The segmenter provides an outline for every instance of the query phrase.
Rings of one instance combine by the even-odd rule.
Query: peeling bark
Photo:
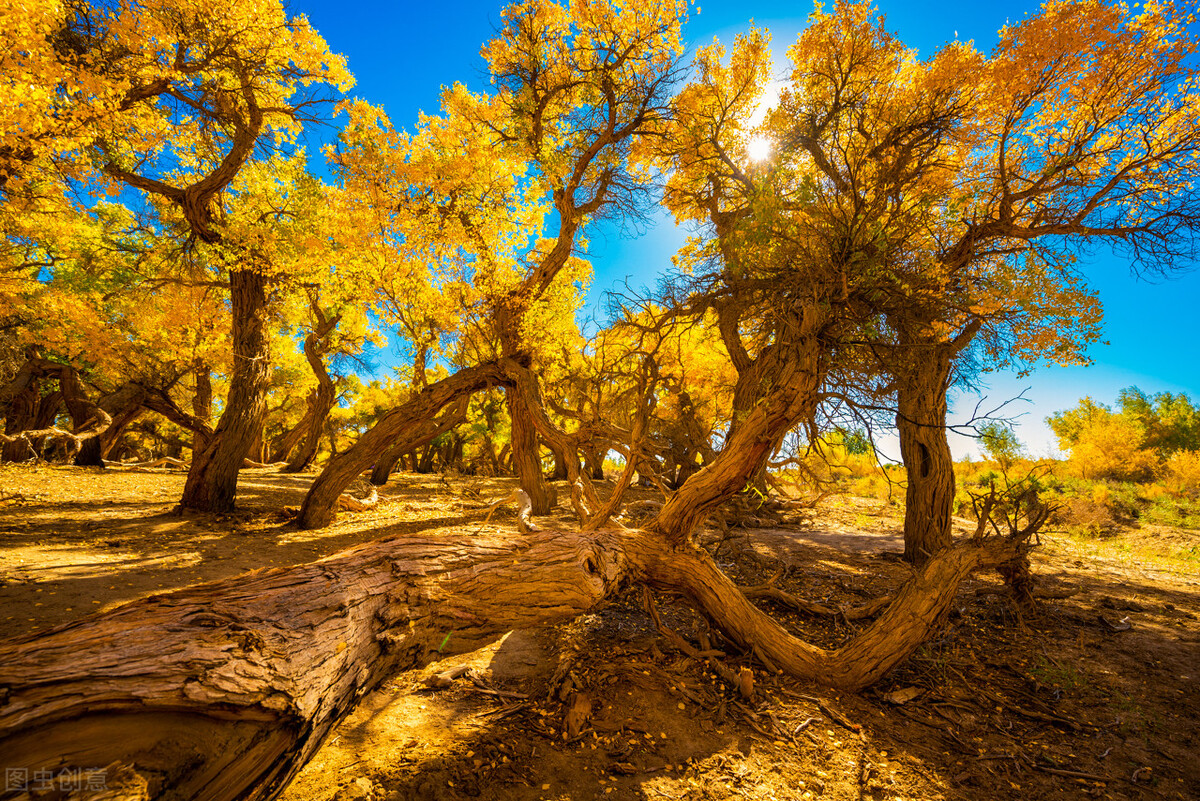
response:
[[[395,537],[367,544],[308,565],[269,570],[151,597],[36,635],[0,645],[0,751],[9,765],[59,769],[125,762],[148,780],[151,797],[214,801],[275,798],[361,697],[394,673],[452,654],[473,651],[512,629],[565,621],[596,606],[625,571],[612,534],[596,538],[556,531],[521,536],[492,532]]]
[[[960,581],[977,568],[1005,563],[1024,551],[1013,539],[972,541],[935,555],[899,592],[882,615],[842,648],[825,651],[793,637],[750,603],[702,550],[673,547],[652,531],[606,529],[590,533],[553,530],[516,535],[487,528],[466,533],[450,531],[398,536],[367,543],[310,564],[265,570],[142,599],[53,629],[0,644],[0,751],[11,764],[53,770],[124,762],[147,780],[151,797],[213,801],[275,798],[364,694],[395,673],[453,654],[473,651],[510,630],[560,622],[594,608],[625,579],[641,580],[690,598],[730,639],[757,654],[764,662],[801,679],[850,690],[864,688],[895,666],[931,635],[955,597]]]

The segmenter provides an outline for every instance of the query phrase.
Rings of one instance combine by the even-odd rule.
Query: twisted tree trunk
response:
[[[801,422],[812,419],[820,399],[819,391],[822,374],[819,368],[820,348],[812,341],[809,347],[783,365],[775,375],[774,387],[741,417],[722,450],[713,460],[692,474],[671,497],[648,527],[660,533],[676,546],[687,542],[698,525],[721,504],[742,490],[764,467],[786,432]]]
[[[951,520],[955,490],[954,463],[947,437],[948,392],[951,385],[954,359],[969,343],[979,329],[979,321],[972,321],[951,341],[934,338],[923,331],[900,330],[899,348],[892,369],[897,388],[897,409],[896,422],[907,479],[904,532],[906,561],[919,565],[939,551],[950,546],[953,538]]]
[[[522,488],[531,497],[533,515],[547,515],[555,503],[552,491],[544,475],[540,453],[540,442],[530,406],[536,400],[529,397],[518,384],[506,386],[505,399],[511,422],[512,465]]]
[[[912,564],[923,564],[929,557],[950,545],[952,540],[951,515],[955,486],[952,457],[945,431],[947,412],[947,385],[949,374],[949,358],[930,358],[921,369],[912,371],[899,384],[896,423],[899,434],[901,454],[907,477],[904,536],[905,544],[904,559]]]
[[[337,396],[335,385],[325,365],[324,358],[329,349],[329,338],[341,320],[341,315],[326,317],[320,307],[314,294],[311,299],[311,306],[316,319],[316,327],[306,336],[303,348],[305,357],[319,383],[311,398],[306,416],[307,426],[299,449],[282,470],[286,473],[301,472],[309,467],[316,455],[325,423],[336,402]]]
[[[97,405],[112,417],[110,425],[99,436],[85,441],[75,459],[76,466],[103,466],[103,460],[107,458],[128,426],[145,411],[143,404],[146,394],[145,388],[136,383],[128,382],[113,392],[103,396],[97,401]]]
[[[0,645],[0,750],[10,765],[54,771],[120,762],[143,777],[152,798],[214,800],[275,798],[364,694],[395,673],[451,654],[474,650],[509,630],[559,622],[594,608],[624,579],[642,580],[687,596],[734,641],[799,679],[852,690],[869,685],[905,658],[931,633],[955,596],[959,582],[976,568],[1008,561],[1023,550],[1018,541],[972,542],[938,553],[899,592],[884,614],[843,647],[829,652],[792,637],[747,600],[706,554],[689,546],[675,548],[653,532],[610,529],[587,533],[553,530],[518,536],[489,529],[466,534],[450,531],[392,537],[356,547],[311,564],[266,570],[135,601],[119,608]]]
[[[26,350],[26,360],[13,380],[0,389],[0,406],[4,411],[6,421],[5,434],[1,437],[7,458],[20,458],[26,454],[36,456],[30,440],[51,437],[66,445],[69,459],[74,459],[88,442],[99,437],[112,423],[111,415],[88,398],[87,392],[76,370],[71,366],[43,358],[35,346]],[[72,431],[63,431],[51,425],[61,402],[72,420]],[[39,381],[44,379],[57,380],[59,387],[57,393],[51,393],[44,404],[40,394]]]
[[[324,528],[335,520],[337,499],[352,481],[403,440],[411,443],[400,452],[411,450],[427,432],[425,425],[450,403],[494,384],[503,383],[504,377],[495,363],[487,363],[462,370],[421,390],[407,402],[387,413],[353,445],[345,451],[332,457],[322,472],[313,483],[303,503],[298,522],[303,529]]]
[[[445,410],[434,419],[424,421],[416,429],[397,439],[379,459],[372,469],[370,480],[374,486],[385,486],[396,465],[405,454],[425,445],[447,432],[452,430],[466,421],[470,396],[464,395],[457,400],[454,406]]]

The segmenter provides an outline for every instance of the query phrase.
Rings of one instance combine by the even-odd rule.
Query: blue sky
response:
[[[1043,420],[1049,413],[1072,406],[1083,394],[1111,403],[1120,388],[1135,384],[1147,392],[1184,392],[1200,400],[1199,326],[1200,272],[1192,270],[1172,279],[1150,282],[1133,278],[1126,263],[1098,250],[1084,268],[1104,305],[1107,344],[1092,348],[1093,365],[1086,368],[1042,368],[1024,380],[1003,372],[986,377],[986,409],[1024,392],[1028,402],[1009,405],[1006,413],[1022,413],[1016,433],[1035,457],[1054,453],[1054,440]],[[293,12],[306,14],[334,51],[345,54],[358,83],[352,93],[384,107],[397,126],[413,127],[419,110],[436,111],[441,86],[460,81],[480,90],[486,85],[479,49],[492,35],[500,19],[501,3],[458,0],[451,2],[364,0],[301,0],[290,5]],[[883,0],[878,4],[890,29],[924,56],[955,39],[972,40],[980,50],[990,50],[999,28],[1037,10],[1038,4],[1027,2],[907,2]],[[627,279],[633,286],[652,285],[684,238],[662,215],[642,236],[633,239],[616,226],[591,231],[591,256],[596,272],[590,302],[598,304],[604,292]],[[782,50],[795,39],[812,7],[808,3],[767,0],[701,2],[694,9],[685,33],[691,46],[705,45],[715,37],[727,42],[753,22],[772,31],[782,75]],[[951,437],[957,456],[979,452],[973,440]],[[974,409],[977,398],[969,394],[954,401],[959,416]],[[899,450],[885,441],[884,452]]]

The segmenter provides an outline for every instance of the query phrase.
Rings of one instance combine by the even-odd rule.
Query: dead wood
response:
[[[343,493],[338,499],[337,504],[339,509],[349,511],[364,511],[372,508],[376,506],[380,499],[377,488],[372,485],[369,495],[364,498],[357,498],[347,493]]]
[[[631,565],[639,566],[642,578],[653,586],[678,592],[689,598],[710,621],[737,645],[760,656],[764,661],[793,676],[841,689],[858,690],[869,686],[909,656],[933,634],[965,578],[980,567],[993,567],[1013,558],[1026,547],[1021,542],[1000,538],[968,541],[934,555],[896,594],[882,614],[839,649],[824,650],[792,636],[768,615],[753,605],[704,551],[693,547],[663,548],[660,542],[644,551],[639,549],[655,540],[640,536],[625,543]]]
[[[246,469],[284,468],[288,462],[261,462],[248,458],[243,458],[242,467]]]
[[[485,526],[496,510],[503,505],[513,503],[517,505],[518,528],[523,533],[541,530],[532,520],[532,502],[528,494],[522,489],[517,488],[507,496],[493,502],[484,508],[486,513],[483,523]]]
[[[157,459],[139,462],[122,462],[104,461],[103,466],[107,468],[128,469],[139,469],[165,467],[180,469],[188,469],[189,463],[183,460],[171,457],[161,457]]]
[[[362,696],[392,675],[451,654],[473,651],[510,630],[568,620],[596,606],[626,578],[685,595],[732,641],[766,665],[805,681],[852,690],[872,684],[929,638],[956,595],[959,582],[973,570],[1013,559],[1023,545],[999,538],[968,542],[935,555],[899,592],[883,614],[842,647],[827,651],[794,638],[749,601],[702,550],[670,545],[662,535],[642,530],[544,531],[516,535],[483,526],[472,532],[448,531],[390,537],[309,564],[268,570],[142,599],[44,632],[0,644],[0,750],[11,763],[38,769],[125,763],[146,779],[150,797],[211,800],[275,798]],[[744,695],[753,695],[753,672],[722,665],[725,677]],[[699,650],[676,635],[683,650],[718,666],[721,654],[709,646]],[[521,498],[521,519],[528,520],[528,498]]]
[[[210,800],[275,798],[361,696],[391,675],[449,654],[473,651],[510,630],[563,621],[587,611],[608,594],[625,570],[622,550],[613,533],[540,532],[524,536],[480,530],[401,536],[369,543],[308,565],[266,570],[144,599],[40,633],[0,644],[0,750],[8,763],[38,769],[84,768],[118,761],[134,766],[149,784],[149,797]]]
[[[840,606],[836,608],[827,606],[793,595],[774,586],[773,579],[764,584],[740,588],[744,596],[751,600],[765,599],[770,600],[797,611],[815,616],[840,617],[848,621],[865,619],[877,615],[893,600],[892,596],[882,596],[862,605],[854,607]]]

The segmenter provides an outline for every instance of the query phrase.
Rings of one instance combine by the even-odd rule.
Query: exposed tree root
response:
[[[793,637],[747,599],[705,553],[689,546],[671,547],[661,535],[643,530],[545,531],[514,535],[480,527],[474,531],[403,535],[368,543],[311,564],[267,570],[142,599],[38,634],[0,644],[0,750],[11,763],[55,770],[123,762],[147,779],[150,797],[215,800],[275,798],[361,696],[390,676],[448,654],[473,651],[510,630],[566,621],[596,606],[624,580],[638,580],[688,596],[729,640],[773,669],[819,684],[855,690],[875,682],[931,636],[966,575],[977,568],[1001,564],[1021,553],[1021,544],[999,538],[965,543],[935,555],[899,592],[883,614],[840,649],[824,650]],[[729,671],[728,679],[751,693],[752,674]],[[701,658],[716,657],[685,642],[678,647]],[[528,523],[528,499],[520,496],[522,524]]]
[[[337,505],[340,510],[353,511],[364,511],[373,508],[378,504],[380,497],[376,486],[370,487],[370,494],[364,498],[357,498],[347,493],[340,495],[337,501]]]

